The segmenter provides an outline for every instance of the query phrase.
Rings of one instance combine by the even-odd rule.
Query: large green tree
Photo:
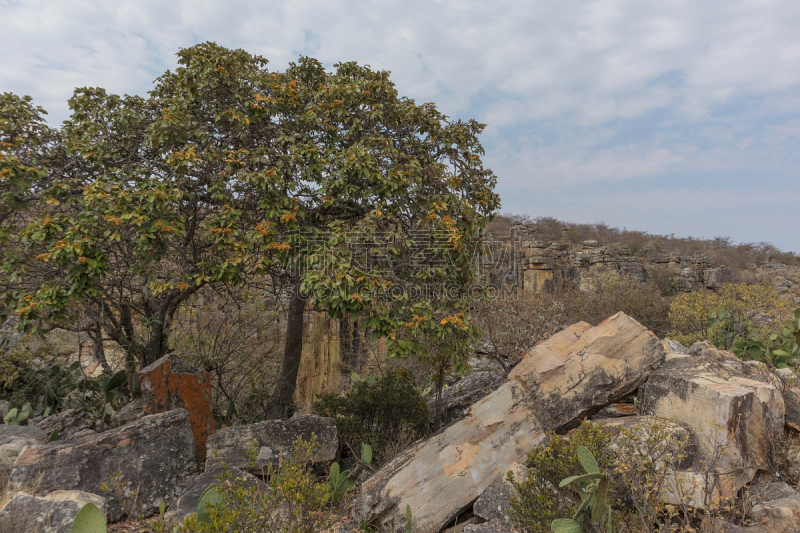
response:
[[[179,52],[179,67],[160,76],[147,97],[109,95],[101,88],[79,88],[70,101],[71,117],[57,130],[48,128],[28,99],[4,94],[0,126],[3,136],[0,190],[5,301],[20,317],[20,328],[33,331],[78,324],[88,329],[99,327],[143,365],[153,361],[168,351],[172,321],[178,307],[205,284],[237,284],[261,275],[287,293],[288,317],[282,373],[271,402],[272,416],[288,415],[302,348],[303,314],[309,306],[328,311],[334,318],[368,313],[367,326],[377,335],[387,336],[392,353],[428,358],[444,369],[461,363],[477,333],[468,316],[468,287],[476,281],[480,230],[499,207],[494,175],[482,166],[478,135],[484,126],[473,121],[450,121],[431,105],[399,97],[387,73],[352,63],[338,64],[329,72],[316,60],[304,57],[281,73],[268,71],[266,59],[206,42]],[[430,291],[448,287],[448,297],[430,297]]]

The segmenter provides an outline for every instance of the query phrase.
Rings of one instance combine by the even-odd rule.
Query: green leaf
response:
[[[162,499],[159,503],[159,515],[163,517],[165,510],[165,501],[163,500]]]
[[[372,460],[372,449],[370,445],[366,443],[362,443],[361,456],[361,461],[367,464],[371,464]]]
[[[600,471],[599,467],[594,457],[590,451],[582,445],[577,448],[577,455],[580,462],[584,469],[589,473],[599,473]]]
[[[107,526],[105,517],[98,507],[91,503],[86,503],[81,509],[76,516],[70,529],[70,533],[107,533]]]
[[[335,483],[338,479],[340,474],[340,467],[338,462],[334,462],[331,466],[330,468],[329,477],[331,481]]]
[[[554,520],[551,524],[551,531],[554,533],[583,533],[584,529],[584,525],[576,520],[563,518]]]
[[[412,527],[412,514],[411,510],[410,505],[406,504],[406,514],[407,526],[406,533],[411,533]]]
[[[199,523],[206,523],[210,520],[209,509],[213,507],[218,507],[224,503],[224,497],[219,491],[217,485],[210,485],[203,492],[198,503],[197,517]]]
[[[105,391],[110,391],[115,389],[126,383],[127,379],[127,375],[125,370],[121,370],[112,376],[104,388]]]
[[[47,440],[47,443],[54,442],[59,440],[59,434],[57,429],[54,429],[50,434]]]
[[[563,487],[575,482],[579,483],[585,481],[602,478],[605,476],[601,473],[591,473],[589,474],[573,476],[564,479],[559,483],[559,487]]]

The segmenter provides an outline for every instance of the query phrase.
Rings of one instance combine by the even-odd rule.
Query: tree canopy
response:
[[[178,52],[179,67],[160,76],[147,97],[109,94],[101,88],[77,88],[69,103],[72,114],[59,129],[50,128],[28,98],[5,93],[0,101],[0,213],[4,301],[27,331],[46,331],[55,327],[100,328],[143,365],[167,353],[173,316],[180,305],[205,284],[237,284],[258,275],[294,291],[295,317],[306,308],[305,300],[336,317],[369,313],[368,328],[388,339],[391,352],[456,361],[477,334],[468,317],[466,288],[476,280],[480,230],[500,207],[493,173],[483,167],[478,136],[484,126],[474,121],[450,121],[433,106],[399,96],[387,72],[345,62],[328,71],[317,60],[303,57],[282,72],[268,71],[266,59],[206,42]],[[451,298],[420,297],[415,288],[421,286],[451,286]],[[287,358],[300,357],[287,338]]]

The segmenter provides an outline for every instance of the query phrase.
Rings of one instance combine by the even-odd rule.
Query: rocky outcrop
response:
[[[84,506],[90,503],[96,506],[100,511],[104,513],[106,499],[98,495],[79,491],[64,491],[60,490],[52,492],[46,496],[36,496],[24,493],[16,494],[0,511],[0,532],[71,533],[73,523],[77,515]]]
[[[640,388],[638,409],[641,413],[668,419],[691,428],[696,438],[697,450],[705,469],[711,468],[716,475],[717,486],[711,497],[715,500],[721,497],[733,497],[738,489],[753,479],[757,470],[770,468],[774,446],[782,439],[784,422],[784,404],[780,391],[755,367],[741,362],[727,352],[699,346],[695,355],[669,358]],[[704,484],[704,477],[699,466],[687,469],[683,476],[686,485],[696,485],[691,498],[693,506],[702,506],[705,491],[711,491]]]
[[[524,461],[525,454],[544,440],[546,431],[569,429],[604,406],[632,393],[664,359],[665,351],[656,337],[639,323],[619,312],[596,327],[583,323],[573,325],[532,348],[498,389],[472,406],[466,418],[455,423],[430,439],[419,442],[388,463],[364,484],[353,508],[355,522],[367,521],[386,531],[402,531],[405,527],[405,509],[408,504],[414,512],[414,531],[421,533],[435,533],[472,504],[480,494],[508,471],[513,463]]]
[[[206,442],[215,429],[212,408],[210,376],[208,372],[197,369],[173,354],[168,354],[138,372],[141,385],[143,411],[147,413],[158,413],[181,408],[188,412],[198,461],[202,461],[206,454]]]
[[[220,465],[207,470],[202,474],[196,477],[182,493],[178,499],[169,506],[164,517],[169,524],[176,524],[180,523],[189,516],[196,513],[200,499],[204,491],[211,485],[219,486],[222,482],[219,478],[224,476],[224,479],[233,482],[239,481],[247,490],[254,489],[262,494],[270,489],[264,482],[252,475],[235,468],[224,469]]]
[[[249,462],[248,451],[252,446],[254,439],[257,443],[257,450],[256,466],[249,471],[258,474],[262,474],[267,465],[277,466],[281,458],[286,459],[291,457],[294,450],[294,444],[299,436],[308,442],[314,435],[319,445],[315,462],[331,461],[336,458],[339,444],[337,428],[332,418],[309,415],[301,415],[285,420],[270,420],[253,424],[227,427],[220,430],[209,439],[206,464],[209,468],[223,461],[230,466],[247,470]]]
[[[30,446],[24,448],[16,460],[9,479],[9,492],[23,492],[35,487],[38,494],[46,494],[58,490],[77,490],[103,495],[102,484],[111,482],[112,475],[120,474],[122,483],[130,483],[131,491],[138,488],[137,503],[147,513],[156,512],[162,499],[169,504],[175,497],[176,487],[182,479],[196,470],[195,452],[188,414],[185,410],[179,409],[145,417],[125,426],[70,442]],[[108,514],[112,521],[123,517],[122,502],[110,497],[107,507]]]

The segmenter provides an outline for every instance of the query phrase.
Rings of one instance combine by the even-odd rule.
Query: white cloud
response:
[[[400,92],[419,101],[435,101],[446,114],[461,118],[474,117],[491,125],[485,136],[488,162],[498,161],[516,144],[520,156],[513,154],[497,166],[500,193],[515,190],[515,196],[538,193],[532,174],[556,187],[629,183],[650,188],[658,197],[683,185],[669,182],[677,175],[693,173],[707,181],[728,161],[719,179],[728,184],[728,172],[750,172],[789,191],[796,177],[800,123],[800,3],[792,0],[658,0],[504,1],[450,0],[368,1],[142,0],[53,2],[0,0],[6,54],[0,55],[0,90],[30,94],[58,121],[67,117],[66,101],[76,86],[100,86],[119,92],[143,94],[162,71],[174,67],[176,50],[207,39],[265,56],[277,70],[304,53],[328,63],[352,60],[390,70]],[[745,211],[737,214],[766,235],[775,230],[773,221]],[[644,227],[652,222],[651,211],[632,211]],[[786,212],[786,224],[798,225],[800,213]],[[785,245],[800,251],[800,238],[787,238]],[[746,199],[750,193],[731,190],[732,197]],[[739,154],[737,146],[746,146],[746,157]]]

